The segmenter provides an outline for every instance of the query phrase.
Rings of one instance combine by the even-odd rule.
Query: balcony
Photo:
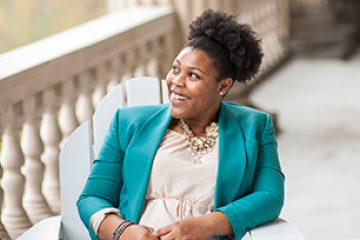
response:
[[[61,147],[69,136],[79,124],[91,119],[95,109],[107,92],[119,83],[126,85],[126,80],[138,76],[155,76],[162,80],[170,68],[172,61],[185,41],[188,23],[207,7],[220,8],[231,13],[239,13],[238,17],[239,21],[249,23],[262,38],[265,56],[260,75],[264,75],[279,64],[288,55],[289,21],[289,9],[287,0],[222,0],[208,1],[185,1],[175,0],[156,5],[124,7],[120,10],[55,35],[0,55],[0,134],[1,138],[0,169],[1,186],[0,191],[0,209],[1,213],[0,238],[4,240],[14,239],[40,220],[50,216],[60,214],[60,194],[58,158]],[[237,97],[244,93],[249,86],[239,84],[234,86],[231,97]]]

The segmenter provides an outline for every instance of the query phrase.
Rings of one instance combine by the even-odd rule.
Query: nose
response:
[[[186,80],[185,76],[182,75],[184,74],[179,74],[173,78],[172,83],[176,86],[180,87],[184,87],[185,85]]]

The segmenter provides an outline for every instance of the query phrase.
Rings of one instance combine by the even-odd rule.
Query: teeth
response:
[[[186,100],[190,98],[180,95],[179,95],[173,92],[171,96],[172,99],[179,100]]]

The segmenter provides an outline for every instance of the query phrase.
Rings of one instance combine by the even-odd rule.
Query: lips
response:
[[[177,93],[172,92],[171,97],[172,99],[179,100],[186,100],[190,99],[190,98],[180,94],[175,94]]]
[[[186,101],[190,99],[190,98],[182,94],[178,93],[174,91],[171,91],[171,96],[170,96],[172,101],[175,103],[181,103]]]

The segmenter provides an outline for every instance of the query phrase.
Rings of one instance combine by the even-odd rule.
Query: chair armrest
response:
[[[40,221],[17,238],[17,240],[59,240],[60,238],[61,224],[61,216],[53,216],[55,217],[50,217]]]
[[[250,234],[253,240],[290,240],[288,239],[295,240],[305,240],[304,236],[301,233],[299,229],[295,226],[286,221],[281,219],[277,219],[277,220],[271,222],[260,226],[250,230]]]

